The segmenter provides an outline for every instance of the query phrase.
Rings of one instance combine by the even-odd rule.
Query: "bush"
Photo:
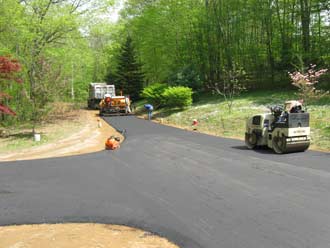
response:
[[[163,94],[168,87],[167,85],[159,83],[155,83],[143,89],[141,96],[144,98],[156,108],[158,108],[162,105],[163,101]]]
[[[191,88],[195,91],[200,91],[203,87],[202,88],[203,84],[201,79],[199,75],[193,66],[189,65],[179,69],[179,70],[170,76],[168,80],[170,85],[175,86],[183,86]]]
[[[162,95],[164,105],[168,107],[177,107],[181,108],[189,106],[192,104],[192,96],[193,92],[191,88],[180,86],[176,87],[170,87],[166,89]]]

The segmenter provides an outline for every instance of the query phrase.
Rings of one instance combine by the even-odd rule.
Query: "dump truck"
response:
[[[104,98],[99,104],[99,114],[100,116],[121,115],[129,115],[131,112],[131,107],[130,109],[131,102],[129,97],[127,96],[112,96],[109,94],[105,94]]]
[[[271,113],[268,113],[256,115],[248,119],[246,124],[245,141],[246,146],[250,149],[253,149],[260,146],[266,146],[274,150],[275,153],[279,154],[304,151],[308,149],[310,144],[310,138],[309,113],[303,110],[302,101],[287,101],[284,106],[275,106],[270,108]]]
[[[115,86],[113,85],[108,85],[105,83],[90,83],[89,88],[89,96],[87,104],[89,109],[99,109],[100,103],[104,98],[105,95],[108,94],[112,97],[115,96]]]

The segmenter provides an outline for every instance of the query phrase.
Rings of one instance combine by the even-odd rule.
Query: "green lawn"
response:
[[[243,94],[234,100],[231,113],[226,103],[221,96],[215,95],[201,95],[198,100],[190,107],[184,110],[176,109],[163,109],[155,111],[154,118],[158,119],[162,118],[164,123],[177,126],[188,129],[192,129],[191,125],[193,119],[198,119],[199,122],[198,131],[225,137],[244,139],[245,125],[246,119],[255,114],[261,113],[269,111],[267,107],[276,104],[283,105],[284,101],[297,99],[294,91],[262,91]],[[316,102],[312,103],[307,106],[311,117],[310,121],[312,144],[311,148],[330,151],[330,97],[326,97]],[[138,103],[138,110],[142,112],[143,102]]]

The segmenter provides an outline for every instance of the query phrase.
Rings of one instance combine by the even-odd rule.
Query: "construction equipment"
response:
[[[246,124],[245,143],[249,149],[253,149],[259,146],[267,146],[272,149],[278,154],[303,151],[307,150],[310,144],[309,113],[305,112],[302,107],[302,101],[286,101],[284,108],[280,106],[270,107],[271,113],[267,113],[253,116],[254,117],[248,119]]]
[[[113,85],[108,85],[105,83],[90,83],[89,90],[88,108],[91,109],[99,109],[99,105],[102,99],[104,99],[105,94],[109,94],[111,97],[115,96],[115,86]]]
[[[106,94],[103,100],[100,102],[99,107],[100,110],[99,114],[100,116],[119,115],[127,115],[131,113],[131,110],[130,106],[131,102],[128,96],[111,96],[110,94]]]
[[[112,136],[108,138],[105,143],[105,149],[108,150],[115,150],[119,148],[120,148],[120,139],[121,138]]]

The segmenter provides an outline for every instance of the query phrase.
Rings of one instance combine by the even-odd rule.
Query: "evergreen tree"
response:
[[[110,69],[112,68],[109,68],[107,73],[104,78],[105,82],[110,85],[116,84],[117,80],[117,75]]]
[[[141,70],[141,66],[138,62],[135,53],[131,38],[132,37],[128,36],[125,43],[121,48],[120,54],[118,60],[117,73],[116,87],[118,90],[122,90],[125,95],[129,95],[133,100],[137,100],[142,89],[143,85],[144,76]]]

